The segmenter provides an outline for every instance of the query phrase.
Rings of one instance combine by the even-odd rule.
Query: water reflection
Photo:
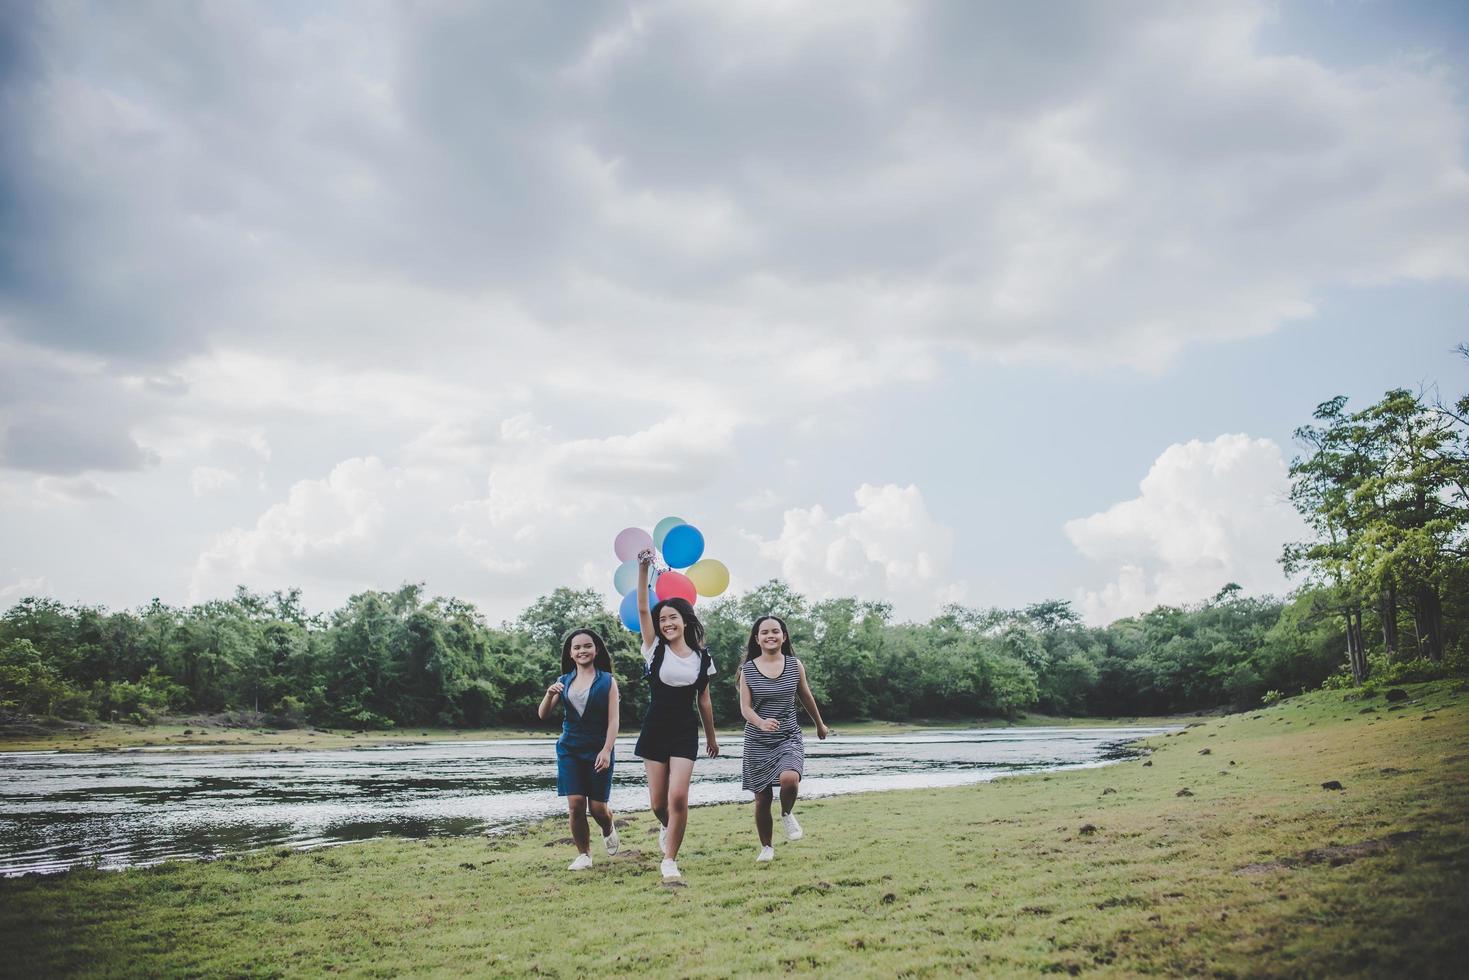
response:
[[[530,739],[372,747],[328,751],[226,753],[172,749],[74,754],[43,752],[6,754],[0,770],[0,874],[56,871],[82,863],[117,868],[177,858],[209,858],[235,851],[270,846],[310,848],[387,835],[415,837],[490,832],[560,812],[551,742]],[[1006,729],[934,731],[894,736],[836,736],[823,743],[808,735],[804,796],[966,784],[1021,770],[1099,765],[1117,756],[1125,742],[1166,730],[1158,728],[1104,729]],[[691,792],[695,805],[744,799],[738,738],[718,760],[699,759]],[[620,740],[612,805],[620,811],[647,807],[643,771],[630,740]]]

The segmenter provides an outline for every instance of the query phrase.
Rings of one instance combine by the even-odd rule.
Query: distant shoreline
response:
[[[554,741],[560,729],[499,727],[478,729],[458,729],[411,727],[382,731],[340,729],[247,727],[203,721],[173,721],[147,726],[107,723],[81,723],[38,718],[22,727],[27,731],[0,731],[0,753],[38,751],[85,752],[168,747],[221,751],[272,749],[292,751],[371,746],[405,746],[419,744],[532,738]],[[1113,718],[1068,718],[1032,714],[1013,720],[990,718],[926,719],[898,722],[875,720],[832,724],[839,734],[902,734],[924,730],[1068,727],[1072,728],[1145,727],[1186,724],[1210,713],[1180,715]],[[742,738],[740,727],[720,731],[721,740]],[[638,731],[635,723],[622,729],[620,737],[634,737]],[[67,726],[43,734],[33,730],[50,724]],[[803,720],[808,738],[815,738],[813,726]]]

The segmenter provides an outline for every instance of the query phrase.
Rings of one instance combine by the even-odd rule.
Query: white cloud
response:
[[[239,481],[239,475],[233,471],[217,467],[199,466],[192,469],[190,476],[190,488],[197,498],[237,485]]]
[[[443,509],[445,494],[434,478],[390,467],[373,457],[343,460],[323,479],[297,481],[283,501],[268,508],[251,528],[235,528],[220,535],[197,561],[190,589],[193,601],[228,593],[237,583],[266,589],[296,585],[324,587],[333,602],[363,588],[391,588],[430,570],[407,553],[414,538],[425,531],[423,522],[401,523],[418,506],[430,517]]]
[[[950,578],[953,532],[930,516],[918,486],[861,485],[854,494],[857,510],[832,516],[821,506],[786,511],[778,538],[760,541],[760,556],[778,562],[781,576],[799,591],[818,598],[848,596],[892,602],[898,615],[917,618],[930,615],[946,602],[962,600],[965,585]]]
[[[47,596],[51,591],[46,576],[35,576],[31,577],[23,577],[16,581],[0,586],[0,601],[11,602],[30,596]]]
[[[1289,475],[1279,447],[1272,440],[1227,433],[1207,443],[1197,440],[1170,446],[1158,457],[1141,483],[1139,497],[1117,503],[1105,511],[1066,522],[1064,532],[1081,554],[1106,567],[1114,580],[1095,590],[1078,589],[1078,604],[1087,621],[1101,624],[1163,604],[1180,604],[1207,599],[1231,581],[1252,593],[1281,592],[1288,585],[1277,563],[1283,543],[1305,537],[1307,529],[1289,501]]]
[[[614,564],[610,545],[615,532],[705,491],[729,469],[731,424],[717,416],[678,416],[627,435],[568,439],[525,413],[492,427],[435,429],[416,443],[407,463],[396,466],[374,456],[338,462],[325,477],[296,481],[283,500],[267,508],[250,527],[235,527],[218,536],[197,559],[191,583],[192,600],[228,593],[238,583],[261,589],[300,585],[314,604],[333,604],[361,589],[395,587],[403,581],[427,581],[431,589],[479,601],[490,615],[511,616],[536,595],[577,580],[605,589]]]
[[[768,511],[779,507],[781,500],[781,496],[772,489],[766,488],[748,496],[736,503],[737,509],[750,512]]]
[[[71,503],[81,503],[93,501],[114,499],[117,495],[113,489],[88,477],[43,477],[36,480],[35,487],[42,500]]]

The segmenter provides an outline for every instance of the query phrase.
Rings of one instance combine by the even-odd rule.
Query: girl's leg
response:
[[[693,760],[675,756],[670,759],[667,767],[668,777],[666,789],[667,823],[668,830],[666,851],[668,858],[676,858],[685,832],[687,822],[689,787],[694,764]]]
[[[589,802],[590,814],[599,826],[604,837],[611,833],[613,829],[613,818],[608,803],[600,801],[592,800]]]
[[[793,770],[785,770],[780,773],[780,794],[782,817],[791,813],[798,797],[798,791],[800,779],[800,774]]]
[[[773,821],[771,811],[773,796],[772,788],[768,788],[756,794],[754,804],[756,829],[762,847],[772,846]]]
[[[567,797],[571,834],[574,843],[579,853],[589,854],[589,831],[587,819],[587,801],[585,796],[579,795],[572,795]]]
[[[650,807],[661,825],[667,827],[669,817],[668,808],[669,763],[644,760],[649,793]]]

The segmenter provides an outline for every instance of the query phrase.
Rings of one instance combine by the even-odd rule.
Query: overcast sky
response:
[[[1469,390],[1469,365],[1452,352],[1469,334],[1469,17],[1458,2],[1001,3],[997,2],[351,3],[4,3],[0,23],[0,606],[30,594],[122,607],[300,586],[313,610],[408,581],[474,601],[496,622],[560,584],[612,592],[613,535],[673,513],[697,524],[741,591],[777,575],[809,595],[887,599],[903,618],[925,618],[947,601],[990,607],[1069,598],[1093,622],[1210,596],[1231,580],[1253,593],[1281,592],[1280,545],[1304,532],[1285,498],[1292,431],[1337,393],[1362,406],[1395,386]]]

